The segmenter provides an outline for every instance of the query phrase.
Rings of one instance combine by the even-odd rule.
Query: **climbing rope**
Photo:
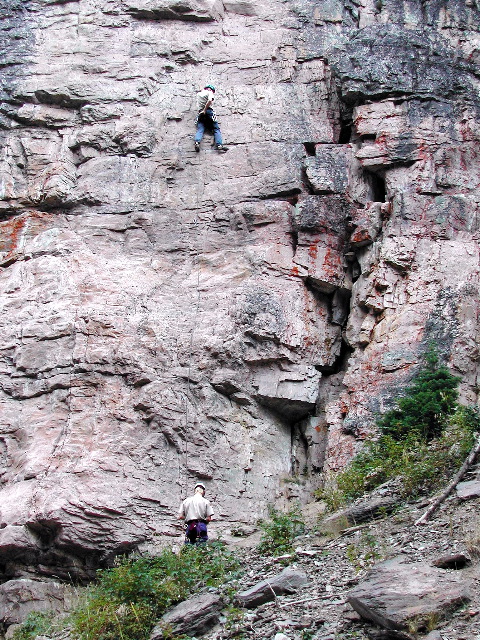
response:
[[[196,265],[196,299],[194,303],[194,309],[192,325],[190,336],[188,361],[187,376],[187,393],[184,393],[185,411],[185,435],[184,439],[185,443],[184,458],[184,482],[182,488],[182,497],[187,495],[188,487],[188,446],[190,426],[189,407],[188,405],[189,397],[192,397],[191,388],[191,376],[193,352],[194,335],[200,309],[200,254],[198,242],[195,245],[194,261]],[[193,221],[193,228],[195,232],[195,237],[199,238],[199,222],[196,216]],[[202,253],[205,253],[206,241],[206,225],[204,225],[202,236]]]

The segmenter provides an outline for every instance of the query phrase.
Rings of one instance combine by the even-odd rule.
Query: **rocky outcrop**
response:
[[[469,601],[469,586],[459,575],[453,575],[421,563],[405,563],[404,558],[396,558],[377,565],[364,580],[348,595],[348,601],[361,616],[386,629],[416,631],[427,629],[432,620],[439,621],[457,608]]]
[[[241,606],[249,608],[258,606],[275,599],[277,595],[291,594],[294,593],[308,582],[308,578],[304,571],[292,567],[288,567],[280,573],[260,582],[247,589],[236,594],[236,599]]]
[[[369,499],[357,500],[354,504],[347,508],[336,512],[324,518],[322,522],[322,526],[329,527],[337,525],[354,525],[371,520],[379,515],[384,515],[390,513],[403,502],[401,496],[395,495],[375,496]]]
[[[72,605],[75,599],[72,588],[60,583],[52,581],[50,582],[36,581],[25,578],[21,578],[8,581],[0,585],[0,619],[3,625],[17,624],[24,621],[28,614],[37,611],[46,611],[61,612]]]
[[[170,611],[163,616],[160,622],[151,633],[150,640],[160,640],[165,637],[164,631],[167,628],[177,635],[186,634],[204,635],[213,626],[218,622],[221,611],[224,605],[220,596],[214,593],[206,593],[200,595],[194,596],[176,606]]]
[[[476,402],[478,366],[478,210],[479,196],[477,62],[478,6],[469,1],[417,3],[409,0],[308,2],[208,0],[73,0],[66,2],[4,0],[1,11],[0,198],[0,479],[0,564],[4,581],[26,576],[87,579],[116,555],[161,535],[177,535],[174,512],[196,478],[205,480],[217,514],[226,520],[253,522],[269,503],[283,499],[282,477],[298,475],[307,493],[321,482],[321,473],[342,468],[418,366],[424,346],[433,338],[449,366],[463,377],[462,399]],[[216,155],[207,136],[198,155],[192,147],[195,93],[206,82],[217,84],[217,110],[229,153]]]

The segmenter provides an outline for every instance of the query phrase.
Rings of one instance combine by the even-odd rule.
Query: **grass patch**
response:
[[[383,542],[379,541],[375,535],[369,531],[364,531],[357,537],[355,541],[349,544],[346,549],[346,557],[355,569],[357,574],[362,570],[370,567],[380,560],[388,556]]]
[[[263,555],[270,556],[290,553],[294,551],[293,546],[294,537],[303,533],[305,529],[305,523],[298,504],[287,512],[282,512],[270,506],[268,510],[269,516],[269,520],[261,520],[257,523],[263,531],[259,545],[257,550]]]
[[[47,635],[59,629],[59,622],[55,620],[55,613],[50,611],[43,612],[33,612],[29,614],[23,624],[19,628],[15,629],[13,636],[13,640],[32,640],[38,636]]]
[[[326,483],[325,487],[316,493],[317,497],[326,501],[329,510],[335,511],[390,479],[397,478],[401,495],[406,499],[410,499],[429,494],[444,484],[461,465],[475,441],[475,435],[480,427],[480,422],[476,411],[466,407],[459,407],[450,420],[442,435],[428,442],[415,436],[397,442],[390,435],[381,435],[375,440],[367,441],[363,449],[352,461],[345,470]]]
[[[212,544],[203,547],[184,547],[178,555],[167,549],[157,556],[133,557],[119,559],[115,567],[99,571],[96,583],[86,588],[76,608],[64,621],[71,631],[71,638],[77,640],[148,640],[152,629],[163,614],[169,607],[185,599],[202,588],[219,586],[238,576],[240,571],[239,563],[235,556],[218,545]],[[32,640],[40,633],[46,633],[48,629],[39,631],[33,620],[16,631],[15,640]]]

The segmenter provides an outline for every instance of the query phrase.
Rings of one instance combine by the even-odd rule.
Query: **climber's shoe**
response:
[[[227,152],[228,151],[228,147],[227,147],[222,144],[217,144],[216,146],[215,144],[215,149],[220,152],[223,153]]]
[[[196,141],[195,140],[194,147],[195,151],[198,152],[200,151],[200,143]]]

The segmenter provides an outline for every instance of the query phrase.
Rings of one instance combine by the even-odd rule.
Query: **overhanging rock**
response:
[[[219,0],[129,0],[127,4],[127,11],[138,18],[165,20],[177,20],[201,22],[207,22],[220,19],[223,14],[223,3]]]
[[[259,403],[274,411],[288,420],[299,420],[305,417],[314,410],[318,392],[318,384],[322,375],[312,366],[305,366],[291,367],[285,371],[276,366],[261,368],[255,375],[253,387],[257,390],[254,394]]]

